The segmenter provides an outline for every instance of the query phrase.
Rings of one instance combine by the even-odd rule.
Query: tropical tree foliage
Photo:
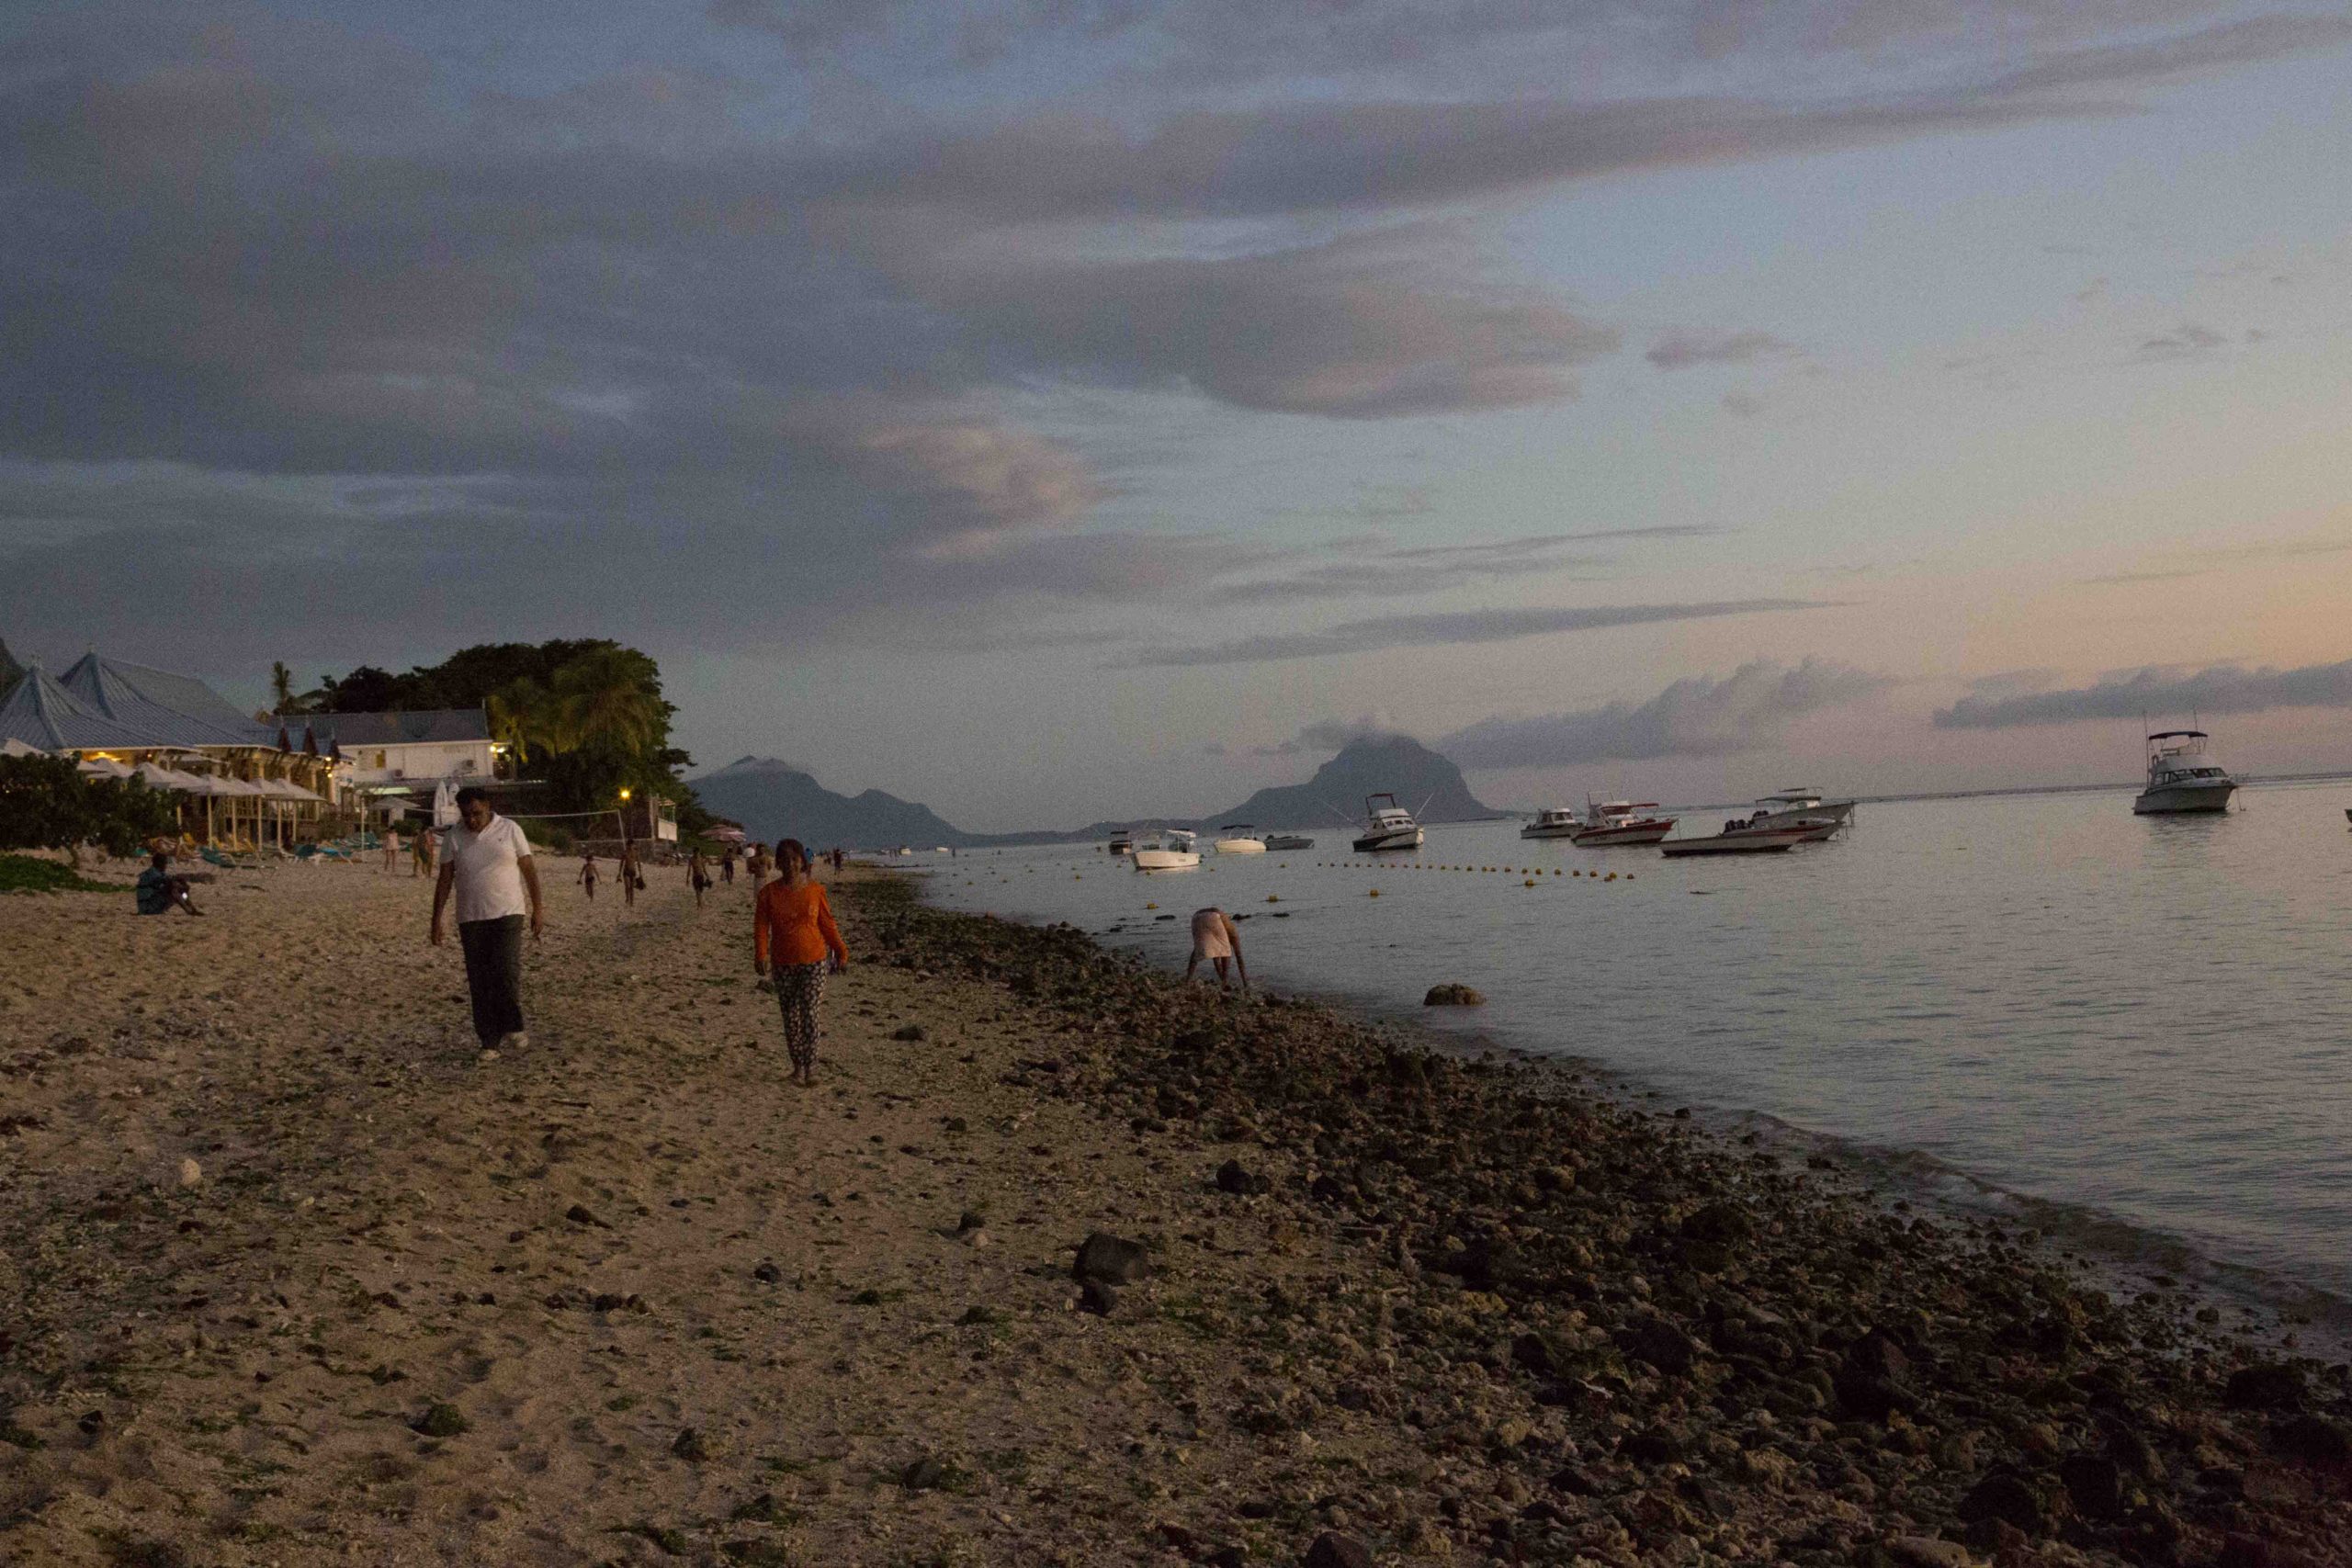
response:
[[[528,776],[544,781],[551,810],[591,810],[612,805],[622,787],[656,792],[681,803],[682,824],[704,818],[678,774],[692,758],[671,745],[670,727],[676,709],[663,698],[659,664],[644,652],[607,639],[556,640],[539,644],[486,644],[461,649],[439,664],[396,674],[367,665],[322,681],[317,692],[301,698],[323,712],[396,711],[481,706],[492,734]]]
[[[39,756],[0,759],[0,850],[60,849],[76,852],[85,843],[96,843],[112,856],[134,855],[147,840],[176,831],[176,815],[168,796],[135,780],[90,779],[80,775],[73,760]]]

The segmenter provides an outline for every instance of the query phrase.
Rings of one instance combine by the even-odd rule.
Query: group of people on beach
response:
[[[485,1054],[518,1049],[529,1043],[522,1010],[521,964],[525,933],[537,942],[544,931],[544,897],[532,848],[518,823],[493,811],[486,791],[469,786],[457,793],[460,821],[449,829],[435,892],[428,940],[436,947],[446,942],[446,916],[454,901],[458,941],[464,957],[475,1032]],[[827,976],[845,970],[849,959],[822,886],[813,878],[811,856],[798,840],[780,840],[770,863],[765,847],[754,846],[746,862],[753,886],[752,957],[760,984],[776,996],[795,1085],[814,1084],[818,1011]],[[643,873],[631,846],[624,848],[616,867],[626,905],[645,886]],[[697,850],[687,860],[688,879],[699,908],[712,882],[710,861]],[[579,885],[592,901],[600,875],[594,855],[583,858]],[[719,875],[730,886],[734,879],[732,848],[719,856]],[[837,850],[830,858],[838,872],[844,859]]]

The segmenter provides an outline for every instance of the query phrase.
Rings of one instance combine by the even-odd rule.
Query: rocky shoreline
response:
[[[2122,1302],[1998,1225],[1939,1222],[1754,1146],[1694,1131],[1687,1118],[1572,1092],[1514,1065],[1398,1047],[1379,1032],[1312,1002],[1234,1007],[1103,953],[1080,932],[941,913],[909,906],[875,925],[898,964],[984,980],[1076,1023],[1118,1020],[1116,1048],[1056,1061],[1046,1085],[1112,1109],[1138,1132],[1265,1150],[1287,1168],[1269,1196],[1381,1260],[1383,1287],[1299,1300],[1271,1290],[1262,1317],[1219,1329],[1283,1345],[1292,1368],[1227,1418],[1269,1438],[1363,1416],[1402,1422],[1462,1466],[1422,1519],[1363,1521],[1372,1551],[1516,1562],[1655,1561],[2290,1564],[2352,1562],[2352,1368],[2287,1357],[2222,1331],[2214,1310],[2155,1293]],[[1263,1181],[1244,1154],[1218,1167],[1221,1190],[1251,1193]],[[1391,1346],[1370,1371],[1351,1348]]]

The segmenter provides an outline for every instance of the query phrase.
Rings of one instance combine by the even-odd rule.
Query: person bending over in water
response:
[[[159,850],[152,854],[150,866],[141,874],[135,885],[136,911],[140,915],[163,915],[175,906],[193,917],[205,913],[195,907],[190,897],[190,884],[187,879],[170,874],[168,855]]]
[[[1238,970],[1242,991],[1246,994],[1250,990],[1237,925],[1221,908],[1212,906],[1196,911],[1192,920],[1193,950],[1184,976],[1188,983],[1204,958],[1213,962],[1222,989],[1231,989],[1228,962]]]
[[[801,1086],[813,1085],[817,1029],[816,1014],[828,972],[838,974],[847,966],[847,956],[822,886],[810,878],[808,855],[798,840],[784,840],[776,847],[777,877],[756,894],[753,941],[755,971],[764,978],[772,972],[792,1066],[791,1081]]]

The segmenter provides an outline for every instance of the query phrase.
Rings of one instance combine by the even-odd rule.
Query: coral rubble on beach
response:
[[[454,955],[423,944],[423,885],[344,866],[231,878],[213,891],[214,919],[129,919],[125,895],[12,902],[0,998],[0,1560],[30,1562],[1458,1563],[1462,1562],[2352,1562],[2352,1399],[2345,1370],[2225,1335],[2177,1292],[2115,1300],[2024,1237],[1876,1200],[1852,1180],[1532,1069],[1430,1052],[1313,1003],[1227,1001],[1100,951],[1078,932],[926,911],[888,879],[842,890],[854,968],[831,986],[819,1088],[785,1086],[777,1021],[748,976],[748,889],[722,889],[702,913],[667,880],[627,919],[553,879],[557,920],[530,966],[532,1046],[484,1063],[466,1036]]]

